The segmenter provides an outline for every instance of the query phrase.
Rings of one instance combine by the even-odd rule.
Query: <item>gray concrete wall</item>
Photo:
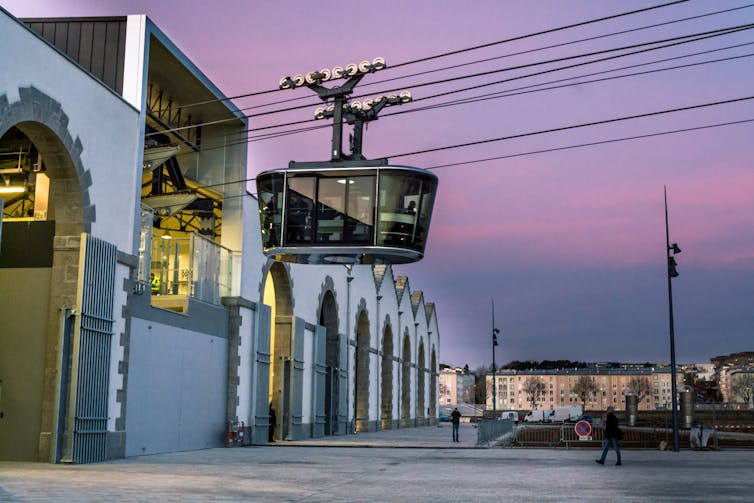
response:
[[[223,445],[225,427],[228,339],[142,319],[134,318],[131,323],[129,368],[126,409],[126,456],[218,447]]]

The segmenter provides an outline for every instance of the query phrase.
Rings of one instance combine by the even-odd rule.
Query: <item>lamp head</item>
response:
[[[677,277],[680,275],[679,274],[676,269],[677,263],[674,258],[675,257],[670,256],[668,262],[668,273],[671,278]]]
[[[681,250],[677,244],[678,243],[673,243],[670,248],[673,253],[676,254],[681,253],[682,250]]]

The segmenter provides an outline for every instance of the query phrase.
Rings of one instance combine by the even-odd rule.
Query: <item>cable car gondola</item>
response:
[[[258,197],[264,254],[281,261],[312,264],[397,264],[414,262],[423,258],[437,186],[437,177],[428,171],[414,167],[390,165],[384,160],[380,163],[361,161],[290,164],[289,169],[269,170],[257,176]]]
[[[333,118],[331,158],[329,162],[290,162],[288,168],[265,171],[256,177],[263,250],[264,255],[281,261],[312,264],[397,264],[414,262],[423,258],[437,186],[437,177],[428,171],[414,167],[390,165],[387,159],[367,160],[362,154],[363,123],[376,119],[381,108],[411,101],[410,92],[347,103],[347,97],[364,75],[385,68],[384,58],[369,61],[307,73],[281,79],[281,90],[305,86],[316,92],[323,101],[333,100],[333,104],[314,113],[317,119]],[[350,156],[342,153],[342,133],[343,121],[354,126]],[[320,85],[331,78],[348,78],[344,85],[328,89]]]

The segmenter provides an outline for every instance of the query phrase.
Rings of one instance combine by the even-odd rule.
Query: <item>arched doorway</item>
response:
[[[3,192],[4,211],[2,237],[5,249],[16,248],[16,253],[3,253],[0,271],[0,291],[8,294],[13,302],[0,302],[0,318],[9,330],[0,330],[0,376],[3,406],[3,440],[0,444],[0,460],[37,461],[58,461],[62,450],[57,443],[62,439],[66,407],[60,397],[68,392],[58,381],[59,337],[62,332],[66,341],[72,335],[72,318],[66,315],[75,306],[79,275],[78,269],[81,233],[89,230],[95,214],[83,202],[89,200],[85,184],[80,183],[79,174],[84,174],[78,154],[70,152],[61,138],[72,136],[61,124],[46,124],[23,119],[12,127],[0,130],[0,149],[16,151],[17,156],[0,166],[5,171],[3,185],[8,188],[17,187],[19,192]],[[15,117],[39,117],[39,103],[24,102],[23,100],[15,105]],[[48,97],[40,93],[40,99]]]
[[[437,362],[435,349],[433,346],[431,353],[431,359],[429,371],[430,379],[430,396],[429,415],[431,424],[437,424]]]
[[[391,326],[387,325],[384,330],[382,346],[383,351],[381,369],[381,425],[382,429],[389,429],[393,427],[392,413],[393,411],[393,336]]]
[[[425,378],[426,364],[424,346],[423,340],[419,344],[417,364],[417,407],[416,411],[417,421],[417,425],[425,425],[426,418],[425,391]]]
[[[274,439],[278,440],[285,439],[288,435],[288,429],[290,408],[290,372],[291,350],[292,312],[292,298],[290,281],[288,273],[284,265],[279,262],[274,262],[270,268],[266,276],[264,288],[263,303],[271,307],[270,324],[270,353],[269,402],[276,412],[276,421]]]
[[[410,411],[411,399],[411,378],[410,374],[411,362],[410,340],[407,332],[404,336],[402,355],[401,386],[401,427],[407,427],[411,425]]]
[[[370,345],[369,322],[366,312],[362,311],[359,315],[357,325],[355,364],[355,394],[354,398],[355,406],[355,427],[356,431],[368,431],[369,425],[369,394],[370,372]]]
[[[325,380],[325,435],[332,435],[338,433],[338,420],[340,381],[339,377],[340,369],[340,354],[338,327],[337,305],[332,291],[328,290],[323,297],[318,323],[326,328],[326,364],[327,368]]]

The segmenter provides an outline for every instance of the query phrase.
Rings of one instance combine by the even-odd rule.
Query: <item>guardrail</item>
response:
[[[513,421],[509,420],[499,420],[495,421],[491,420],[485,420],[477,423],[477,446],[488,445],[492,442],[500,438],[513,430]]]
[[[509,445],[522,447],[575,448],[598,448],[602,446],[604,441],[604,426],[593,426],[589,437],[582,440],[575,431],[573,422],[563,424],[522,424],[515,428],[515,437]],[[632,427],[621,425],[624,436],[620,443],[622,448],[652,449],[659,448],[664,444],[666,447],[672,443],[672,429],[660,426]],[[729,447],[754,447],[754,435],[743,433],[728,433],[709,428],[709,436],[706,442],[692,444],[690,433],[698,436],[698,427],[691,430],[681,429],[679,439],[681,449],[696,448],[706,448],[715,449]]]
[[[553,425],[525,425],[516,430],[515,445],[530,447],[564,447],[568,449],[574,447],[602,447],[604,440],[604,426],[593,425],[589,437],[581,437],[576,433],[573,422]],[[652,428],[644,428],[630,429],[626,427],[621,427],[625,435],[621,441],[621,447],[632,448],[656,448],[662,440],[668,441],[669,437],[667,432],[662,429]]]

